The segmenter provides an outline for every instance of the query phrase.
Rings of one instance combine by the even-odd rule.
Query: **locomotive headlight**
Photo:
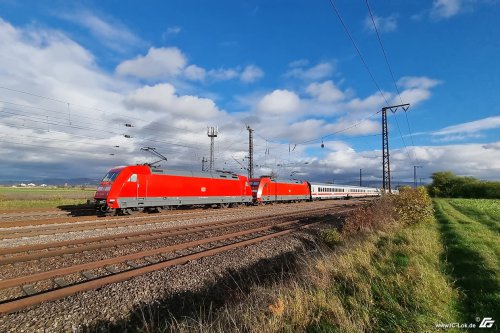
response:
[[[115,202],[115,199],[110,199],[109,201],[110,203]]]

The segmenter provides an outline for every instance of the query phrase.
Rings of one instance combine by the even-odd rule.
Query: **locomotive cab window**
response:
[[[117,172],[108,172],[102,180],[102,182],[107,182],[114,181],[117,176],[118,176],[119,172],[119,171]]]
[[[137,174],[133,174],[129,177],[128,182],[137,182]]]

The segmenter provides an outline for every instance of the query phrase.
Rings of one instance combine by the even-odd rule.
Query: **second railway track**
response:
[[[315,207],[309,207],[285,213],[291,209],[284,204],[280,213],[235,219],[226,217],[225,221],[214,221],[191,225],[140,231],[73,240],[0,249],[0,267],[4,268],[28,261],[33,262],[38,259],[58,256],[62,261],[66,260],[71,261],[71,255],[81,253],[91,253],[106,248],[124,246],[161,239],[166,240],[183,235],[189,235],[191,239],[172,244],[166,244],[140,251],[98,259],[94,261],[73,264],[63,267],[37,271],[27,275],[13,276],[0,280],[0,289],[2,297],[0,303],[0,313],[8,313],[30,306],[68,296],[79,292],[98,288],[107,284],[124,281],[133,277],[167,267],[178,265],[183,263],[284,235],[298,229],[318,223],[318,220],[310,220],[311,216],[321,216],[325,219],[332,219],[331,214],[337,215],[349,211],[345,204],[325,205],[319,204]],[[214,236],[214,232],[222,233]]]

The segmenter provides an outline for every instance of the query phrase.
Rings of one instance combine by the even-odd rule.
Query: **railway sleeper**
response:
[[[81,274],[88,280],[92,280],[96,278],[97,278],[97,276],[91,272],[89,271],[83,271]]]
[[[54,278],[53,281],[54,282],[56,286],[60,287],[64,287],[70,285],[70,283],[69,283],[62,278]]]
[[[174,253],[170,252],[167,252],[159,254],[164,258],[168,260],[169,260],[176,257]]]
[[[146,257],[143,259],[151,264],[154,264],[158,262],[158,260],[153,259],[155,258],[150,257]]]
[[[21,288],[27,297],[28,296],[29,296],[37,294],[39,292],[30,284],[25,284],[27,285],[22,285]]]
[[[129,260],[130,261],[127,261],[124,263],[132,268],[136,268],[140,267],[140,265],[133,261]]]
[[[109,273],[115,274],[120,272],[120,270],[115,267],[111,265],[104,267],[106,271],[111,272]]]

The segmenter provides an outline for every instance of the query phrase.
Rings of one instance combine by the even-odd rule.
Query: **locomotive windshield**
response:
[[[121,171],[109,171],[102,180],[102,182],[108,182],[115,181],[113,180],[117,177],[120,172]]]

